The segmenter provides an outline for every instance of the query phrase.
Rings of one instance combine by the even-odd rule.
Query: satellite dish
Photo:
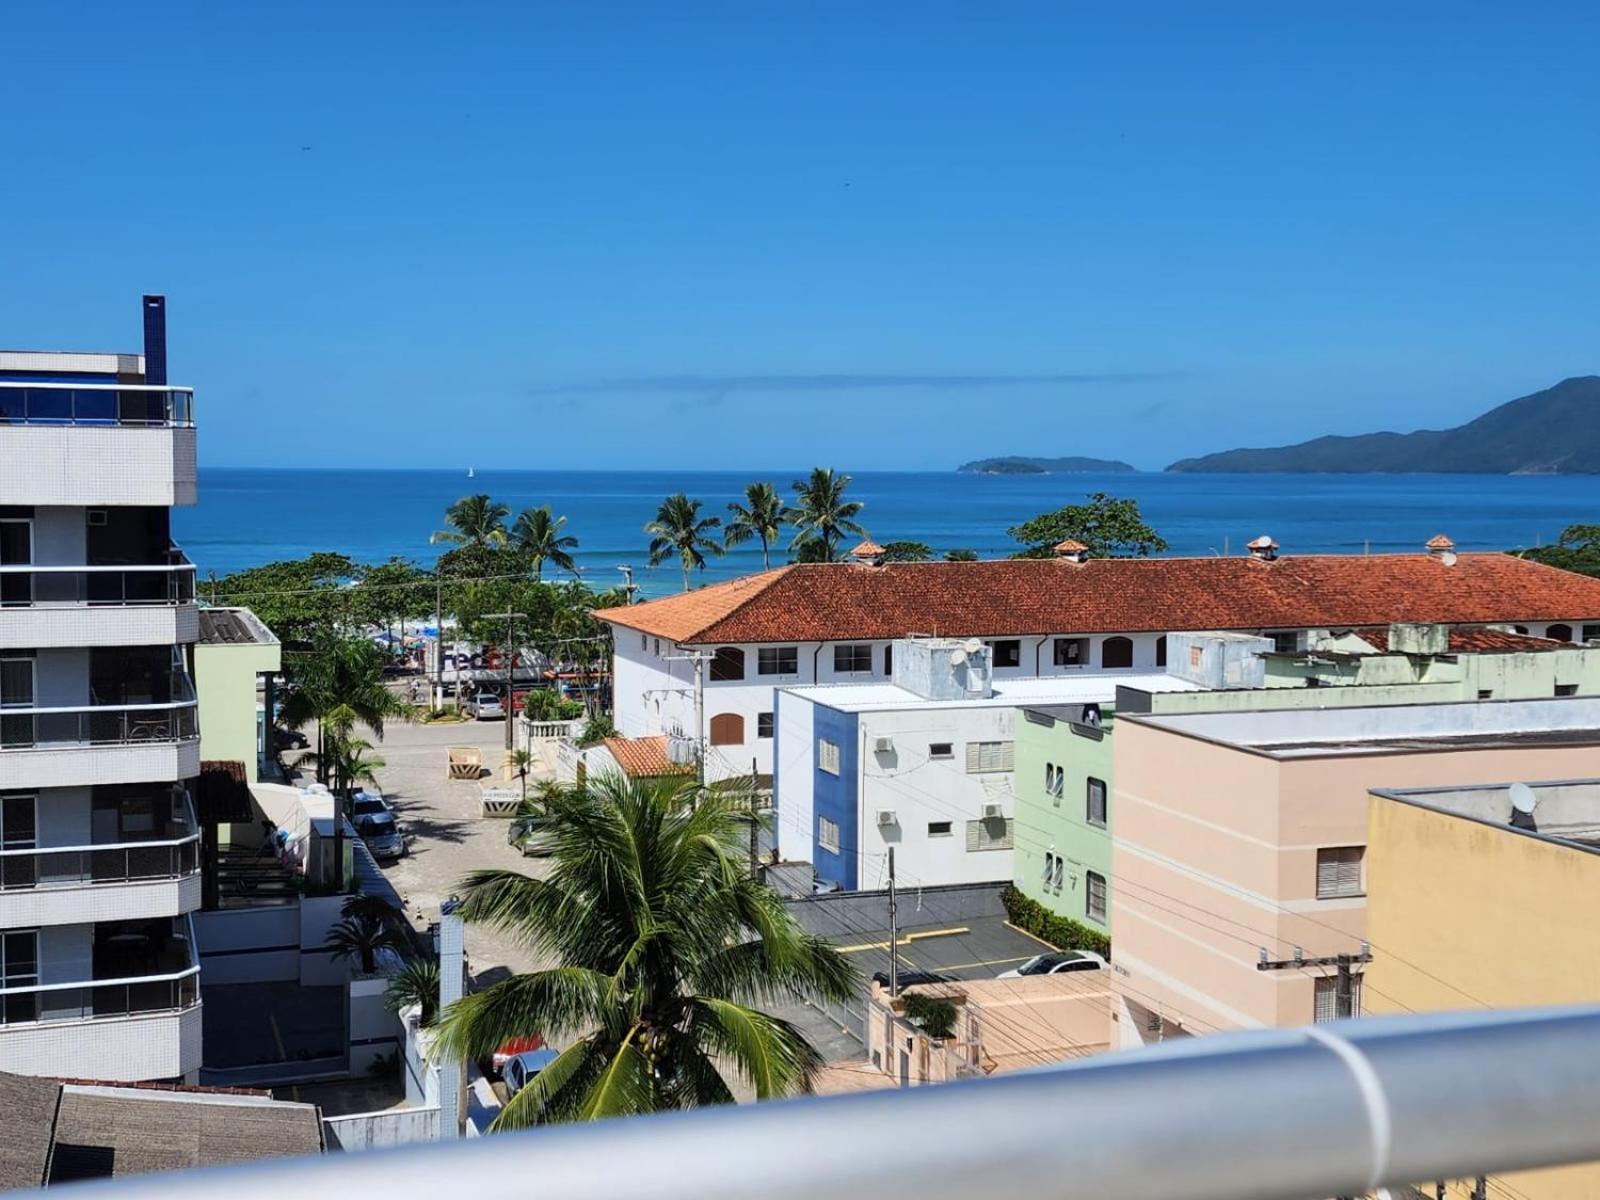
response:
[[[955,666],[960,666],[966,663],[969,655],[965,649],[956,649],[951,656],[951,663]]]
[[[1525,783],[1518,782],[1510,785],[1509,792],[1512,805],[1515,811],[1529,815],[1533,814],[1539,802],[1535,791]]]
[[[964,643],[963,648],[969,655],[979,653],[984,649],[984,643],[978,639],[970,639]]]

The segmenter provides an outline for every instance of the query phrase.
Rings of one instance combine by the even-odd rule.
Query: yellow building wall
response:
[[[1423,807],[1370,796],[1367,871],[1367,925],[1374,958],[1366,971],[1364,1008],[1369,1013],[1600,1003],[1600,924],[1592,916],[1600,885],[1600,856]],[[1490,1187],[1490,1195],[1520,1195],[1532,1200],[1594,1200],[1600,1196],[1600,1165],[1506,1175],[1507,1191]],[[1468,1195],[1466,1186],[1451,1193]]]

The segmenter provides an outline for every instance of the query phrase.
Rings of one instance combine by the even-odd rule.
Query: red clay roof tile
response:
[[[668,741],[665,734],[640,738],[613,737],[604,739],[604,744],[625,774],[633,778],[689,774],[695,769],[692,765],[671,762],[668,750]]]

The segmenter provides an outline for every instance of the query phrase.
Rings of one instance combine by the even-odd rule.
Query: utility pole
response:
[[[898,965],[898,930],[896,896],[895,859],[894,848],[892,844],[888,849],[888,869],[887,892],[888,903],[890,967],[889,976],[891,1001],[899,996]]]
[[[1257,969],[1262,971],[1275,970],[1295,970],[1307,967],[1336,967],[1338,974],[1335,995],[1335,1019],[1349,1019],[1355,1017],[1353,965],[1372,962],[1370,944],[1363,940],[1360,953],[1306,958],[1295,945],[1292,959],[1270,960],[1264,948],[1260,949]]]
[[[692,651],[685,654],[663,656],[666,661],[692,661],[694,665],[694,710],[695,742],[699,786],[702,791],[706,788],[706,741],[704,717],[704,664],[715,657],[714,652]]]
[[[505,613],[492,614],[492,619],[506,619],[507,625],[503,656],[505,671],[505,696],[504,700],[505,742],[508,764],[513,748],[513,666],[515,654],[513,646],[515,619],[526,619],[526,614],[509,611]]]
[[[434,680],[435,702],[438,708],[443,708],[442,674],[443,652],[442,595],[442,576],[436,567],[436,600],[435,627],[436,631],[435,648]]]
[[[632,605],[638,588],[634,581],[633,568],[631,564],[620,564],[616,569],[623,574],[624,581],[621,589],[625,596],[625,604]]]

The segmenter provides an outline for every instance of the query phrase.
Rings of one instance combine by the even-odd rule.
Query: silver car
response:
[[[357,831],[375,859],[382,861],[402,858],[408,853],[405,838],[392,813],[385,812],[371,814],[358,818]]]
[[[492,692],[478,692],[467,705],[467,712],[475,719],[503,719],[506,714],[504,704],[499,694]]]

